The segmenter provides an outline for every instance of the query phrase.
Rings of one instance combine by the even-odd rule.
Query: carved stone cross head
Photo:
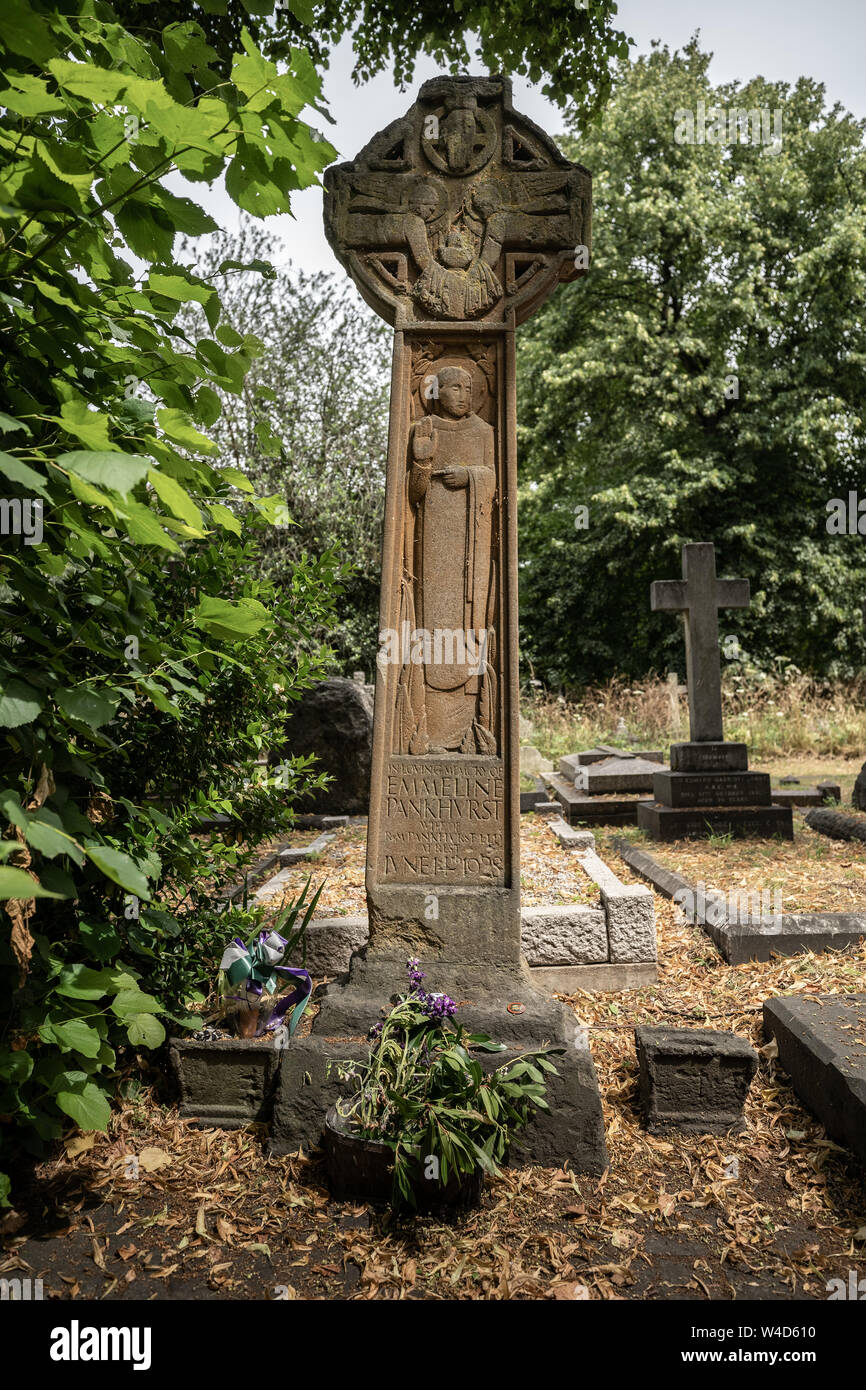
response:
[[[409,112],[375,136],[353,161],[329,169],[325,176],[325,229],[332,248],[369,304],[397,329],[435,323],[524,321],[560,281],[573,279],[587,265],[589,252],[591,181],[588,171],[564,158],[548,135],[511,107],[511,81],[502,77],[440,77],[425,83]]]
[[[717,580],[714,547],[713,543],[695,543],[683,545],[682,558],[683,579],[675,581],[657,581],[651,584],[651,606],[654,611],[663,610],[681,612],[685,618],[686,655],[691,737],[693,742],[723,741],[723,733],[718,618],[719,608],[748,608],[750,600],[750,581],[742,579]]]

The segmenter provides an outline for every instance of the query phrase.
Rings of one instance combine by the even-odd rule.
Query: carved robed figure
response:
[[[421,630],[423,665],[406,664],[399,684],[398,751],[419,754],[496,752],[496,699],[494,605],[493,515],[497,487],[493,429],[471,410],[472,381],[469,372],[458,366],[446,366],[432,379],[431,412],[413,424],[410,433],[401,621]]]

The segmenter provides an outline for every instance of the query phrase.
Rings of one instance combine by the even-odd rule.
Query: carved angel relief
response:
[[[388,319],[406,325],[433,320],[465,321],[487,317],[499,318],[562,278],[572,278],[574,250],[588,235],[589,178],[583,170],[565,160],[548,137],[511,109],[509,89],[501,79],[437,79],[423,86],[419,99],[407,115],[376,137],[354,162],[326,171],[326,230],[336,254],[347,265],[366,298]]]

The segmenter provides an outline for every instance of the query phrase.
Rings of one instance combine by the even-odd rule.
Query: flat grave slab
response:
[[[664,756],[661,750],[625,750],[611,746],[600,745],[595,748],[581,751],[561,757],[559,761],[559,772],[566,777],[574,778],[580,768],[587,767],[613,757],[629,760],[637,759],[660,764],[664,763]]]
[[[630,758],[612,757],[587,767],[581,767],[575,775],[576,790],[582,790],[592,795],[620,792],[651,792],[653,788],[653,778],[659,771],[662,764],[643,758]]]
[[[651,854],[623,839],[615,839],[612,846],[627,864],[665,896],[674,900],[683,908],[690,920],[703,927],[726,961],[733,965],[808,952],[856,948],[866,933],[866,914],[846,913],[802,914],[774,914],[772,919],[738,913],[732,915],[718,909],[718,895],[707,894],[703,897],[695,885],[676,872],[659,863]]]
[[[775,805],[794,806],[823,806],[828,793],[823,792],[816,787],[786,787],[784,788],[771,788],[771,800]]]
[[[764,1002],[763,1011],[765,1036],[776,1038],[779,1064],[789,1075],[795,1092],[806,1107],[822,1122],[831,1138],[851,1149],[862,1163],[866,1165],[866,994],[800,997],[777,997]]]
[[[571,781],[560,775],[555,774],[547,779],[551,791],[556,798],[570,824],[637,824],[637,807],[641,801],[640,795],[632,796],[590,796],[576,789]]]

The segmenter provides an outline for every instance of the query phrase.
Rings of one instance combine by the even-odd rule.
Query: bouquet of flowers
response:
[[[220,981],[219,990],[224,1016],[232,1018],[241,1037],[261,1036],[285,1024],[292,1036],[312,994],[312,980],[308,970],[282,964],[284,957],[300,946],[302,953],[302,961],[306,961],[306,929],[315,909],[324,884],[320,885],[298,921],[311,883],[311,875],[298,897],[284,907],[278,915],[273,926],[259,931],[247,942],[237,935],[225,948],[220,963]]]
[[[549,1054],[565,1050],[561,1047],[524,1052],[494,1070],[485,1071],[475,1053],[498,1053],[507,1050],[484,1033],[468,1033],[455,1019],[457,1004],[447,994],[425,991],[418,959],[408,960],[409,989],[371,1031],[369,1059],[338,1064],[338,1076],[353,1083],[355,1094],[337,1104],[337,1118],[344,1134],[385,1144],[393,1153],[393,1202],[417,1205],[418,1192],[432,1192],[430,1184],[469,1181],[484,1173],[497,1176],[512,1134],[527,1123],[535,1106],[547,1110],[545,1074],[557,1074]]]

